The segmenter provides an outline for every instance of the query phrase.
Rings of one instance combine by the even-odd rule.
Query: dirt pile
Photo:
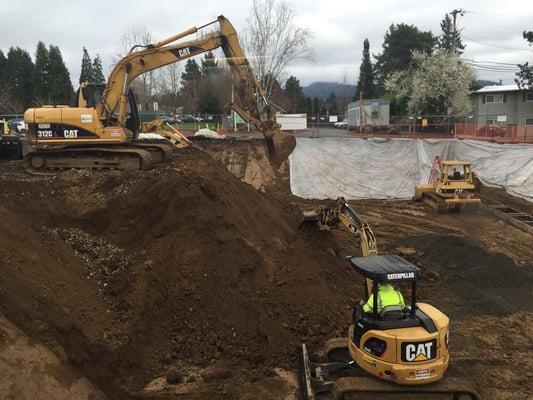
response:
[[[14,224],[2,225],[0,234],[9,238],[2,247],[3,264],[0,289],[2,307],[11,318],[37,335],[44,331],[64,347],[70,358],[112,395],[124,396],[121,390],[137,391],[152,379],[176,368],[219,366],[253,370],[252,374],[269,375],[274,367],[292,367],[298,344],[303,340],[317,346],[322,337],[343,330],[350,315],[348,299],[353,296],[351,281],[356,277],[343,262],[335,260],[319,242],[323,237],[303,234],[297,230],[300,214],[296,208],[259,192],[243,183],[205,153],[191,149],[181,154],[178,162],[137,174],[118,173],[90,174],[75,171],[52,178],[33,178],[32,185],[22,188],[12,186],[5,179],[6,193],[11,193],[2,212],[3,220]],[[25,207],[18,207],[21,195],[24,200]]]

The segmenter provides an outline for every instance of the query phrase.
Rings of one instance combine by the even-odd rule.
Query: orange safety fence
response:
[[[533,126],[529,125],[490,125],[471,123],[454,123],[454,137],[461,139],[466,139],[483,140],[498,143],[533,143]]]

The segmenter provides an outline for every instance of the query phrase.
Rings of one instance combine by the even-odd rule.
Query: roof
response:
[[[520,91],[521,89],[515,84],[511,84],[509,85],[508,85],[486,86],[474,92],[475,93],[480,93],[511,92]],[[525,89],[528,90],[527,86]]]
[[[363,105],[371,105],[377,103],[380,105],[390,105],[390,101],[385,99],[363,99]],[[357,101],[349,103],[347,108],[356,107],[360,105],[360,101],[358,99]]]
[[[415,281],[421,278],[421,270],[417,267],[401,257],[397,255],[382,255],[380,256],[354,257],[350,259],[353,268],[364,276],[379,283],[385,282],[408,281]]]

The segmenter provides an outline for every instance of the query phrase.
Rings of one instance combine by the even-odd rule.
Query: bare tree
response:
[[[243,41],[250,63],[256,75],[263,86],[267,100],[271,95],[276,83],[283,81],[283,74],[289,64],[295,60],[302,59],[310,61],[314,60],[313,53],[308,44],[312,34],[311,30],[295,26],[295,13],[291,5],[283,0],[253,0],[249,13]]]
[[[114,63],[117,62],[129,53],[134,46],[139,45],[145,46],[154,42],[153,34],[144,26],[135,26],[130,29],[121,36],[113,55]],[[132,82],[132,87],[137,95],[139,102],[142,106],[143,111],[148,111],[157,83],[157,75],[154,71],[150,71],[141,75]]]
[[[180,79],[182,71],[181,64],[177,63],[173,63],[162,68],[158,72],[157,86],[156,90],[161,98],[166,99],[162,102],[163,107],[168,109],[169,112],[175,113],[179,105],[180,83]]]

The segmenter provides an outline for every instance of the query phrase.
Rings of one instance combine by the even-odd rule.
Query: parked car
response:
[[[345,118],[345,120],[337,122],[334,123],[334,127],[340,129],[346,129],[347,127],[347,121]]]
[[[15,132],[20,134],[24,130],[26,129],[25,126],[24,120],[22,119],[12,119],[7,122],[8,126],[9,129],[15,131]]]

